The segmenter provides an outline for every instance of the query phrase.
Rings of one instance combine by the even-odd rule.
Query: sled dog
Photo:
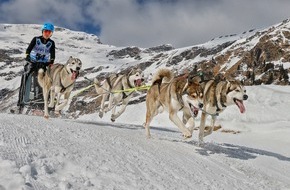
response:
[[[101,118],[103,117],[103,113],[108,111],[107,107],[105,110],[105,103],[108,99],[110,95],[111,89],[112,91],[112,86],[115,82],[119,75],[114,73],[112,74],[111,74],[106,78],[102,81],[100,82],[96,77],[94,80],[94,84],[96,91],[96,93],[102,97],[100,106],[99,117]]]
[[[205,81],[201,83],[203,87],[204,91],[203,95],[203,103],[204,107],[202,112],[200,125],[199,130],[199,143],[203,144],[203,138],[208,135],[212,133],[216,119],[217,115],[225,110],[228,106],[233,105],[237,105],[241,113],[245,113],[245,107],[243,101],[248,99],[245,88],[239,81],[235,80],[225,80],[227,79],[221,80],[217,79],[215,80],[211,80]],[[205,126],[206,118],[209,114],[211,117],[211,125],[209,130],[205,131]]]
[[[43,69],[39,69],[38,76],[38,82],[43,89],[44,105],[44,117],[49,118],[48,107],[55,107],[55,115],[59,115],[61,110],[67,105],[70,94],[74,87],[75,82],[80,70],[82,66],[82,62],[77,58],[70,57],[65,65],[61,64],[53,64],[45,73]],[[64,95],[64,99],[62,103],[60,103],[60,99],[61,95]],[[50,103],[48,106],[48,98],[50,92]],[[56,98],[56,104],[55,101],[55,96]]]
[[[178,77],[174,77],[173,72],[168,69],[161,69],[153,75],[152,84],[151,88],[148,90],[146,98],[146,120],[144,125],[146,132],[146,137],[150,139],[150,123],[155,116],[159,113],[163,112],[164,109],[168,111],[170,120],[178,127],[183,134],[184,137],[191,138],[194,127],[194,119],[198,114],[198,110],[203,107],[203,90],[200,84],[200,77],[195,75],[191,75]],[[183,121],[179,118],[177,114],[179,110],[183,111]]]
[[[128,74],[112,74],[107,78],[104,81],[100,82],[96,77],[94,80],[94,84],[97,94],[100,94],[102,97],[100,108],[99,115],[102,119],[104,113],[112,109],[111,121],[115,121],[125,110],[127,105],[132,97],[134,91],[126,91],[126,89],[128,89],[141,86],[143,83],[144,79],[142,75],[142,69],[132,68],[129,72]],[[116,106],[121,103],[122,103],[120,110],[116,113]],[[108,106],[106,109],[105,107],[105,102],[106,102],[109,97]]]

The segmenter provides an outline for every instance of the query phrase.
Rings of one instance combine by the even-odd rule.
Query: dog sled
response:
[[[15,109],[10,110],[11,113],[15,113],[37,115],[43,115],[44,102],[43,97],[42,89],[38,83],[37,77],[39,68],[45,68],[47,66],[42,63],[39,63],[27,62],[24,67],[24,71],[21,78],[21,83],[19,91],[19,95],[17,104],[17,108]]]

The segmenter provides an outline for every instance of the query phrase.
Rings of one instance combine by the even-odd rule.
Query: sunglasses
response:
[[[43,30],[43,33],[52,33],[52,31],[48,30]]]

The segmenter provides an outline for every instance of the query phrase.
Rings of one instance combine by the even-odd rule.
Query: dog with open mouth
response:
[[[81,60],[77,58],[73,58],[71,55],[65,65],[61,64],[53,64],[50,68],[45,71],[41,68],[38,72],[38,82],[43,89],[44,105],[44,117],[49,119],[48,107],[55,108],[55,114],[58,116],[63,108],[67,105],[70,95],[80,71],[82,64]],[[64,95],[64,99],[62,103],[60,103],[60,99],[61,95]],[[50,94],[50,102],[48,106],[48,102],[49,92]],[[54,101],[56,96],[56,102]]]
[[[193,75],[186,75],[178,77],[174,77],[173,72],[168,69],[163,68],[159,70],[153,77],[152,82],[152,87],[148,90],[146,98],[146,120],[144,125],[146,132],[146,137],[150,139],[150,123],[155,116],[159,113],[163,112],[164,109],[168,111],[170,120],[179,128],[185,138],[191,138],[194,127],[194,118],[198,115],[198,111],[203,107],[202,99],[203,101],[203,90],[200,84],[200,77]],[[177,116],[178,111],[183,111],[183,118],[182,120]]]
[[[111,121],[114,122],[125,110],[130,100],[133,96],[134,91],[133,88],[139,87],[143,85],[144,79],[141,68],[132,67],[127,73],[121,74],[112,74],[104,80],[100,82],[96,77],[94,80],[94,84],[97,94],[102,96],[100,108],[99,115],[102,119],[104,113],[109,112],[107,111],[112,110]],[[121,107],[117,112],[116,108],[121,102]],[[108,107],[105,107],[105,103],[108,98]],[[127,89],[133,90],[131,91]]]
[[[217,80],[211,79],[213,80],[204,81],[201,83],[203,87],[204,91],[203,103],[204,107],[202,111],[200,127],[199,128],[199,143],[203,145],[203,138],[208,135],[212,133],[217,116],[227,108],[228,106],[235,105],[239,108],[240,113],[245,113],[244,101],[248,99],[248,95],[246,94],[246,90],[244,86],[237,80]],[[209,129],[205,131],[205,125],[206,119],[209,114],[211,117],[211,125]]]

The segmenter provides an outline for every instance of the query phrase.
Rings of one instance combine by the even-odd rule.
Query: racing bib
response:
[[[52,45],[52,44],[49,40],[47,44],[43,44],[39,38],[36,38],[36,44],[32,50],[30,54],[30,57],[31,61],[36,62],[49,62],[50,60],[50,49]]]

